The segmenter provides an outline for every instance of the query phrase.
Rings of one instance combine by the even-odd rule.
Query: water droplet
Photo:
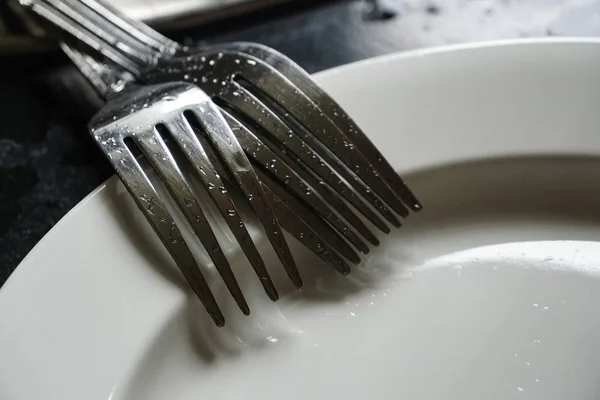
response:
[[[179,231],[178,231],[174,222],[172,222],[171,225],[169,233],[169,241],[170,239],[171,243],[176,244],[181,240],[181,237]]]
[[[236,215],[236,210],[234,209],[228,209],[227,211],[227,215],[230,217],[232,217]]]
[[[246,64],[252,65],[256,65],[256,61],[250,59],[246,61],[248,63]]]
[[[185,79],[183,80],[189,80],[190,77],[189,74],[185,74],[183,78]]]
[[[210,60],[209,63],[209,65],[214,66],[215,65],[215,61],[214,60]]]
[[[207,185],[208,189],[211,190],[215,188],[217,186],[211,182],[210,181]]]
[[[240,64],[240,60],[239,59],[235,59],[234,61],[236,64]]]
[[[521,387],[517,387],[517,390],[521,392],[522,392],[525,390]]]

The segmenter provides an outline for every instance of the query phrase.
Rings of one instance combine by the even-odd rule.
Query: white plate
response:
[[[256,279],[247,271],[242,279],[253,310],[253,318],[242,318],[230,303],[224,307],[229,324],[223,330],[214,329],[137,213],[132,218],[119,208],[132,209],[130,200],[114,178],[88,197],[54,228],[26,258],[0,292],[0,399],[114,399],[308,399],[312,398],[383,399],[598,399],[600,355],[600,207],[600,41],[565,40],[507,43],[432,50],[375,59],[319,74],[317,79],[346,107],[420,196],[426,208],[371,254],[351,279],[338,277],[300,248],[297,253],[306,284],[305,290],[290,294],[273,306],[256,287]],[[239,269],[243,258],[232,249],[230,253]],[[127,229],[130,218],[138,225]]]

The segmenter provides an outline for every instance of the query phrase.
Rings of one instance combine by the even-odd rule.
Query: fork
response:
[[[165,204],[149,177],[133,155],[131,147],[139,147],[154,168],[206,249],[241,310],[247,315],[250,311],[230,267],[200,206],[197,196],[185,178],[164,137],[166,130],[186,156],[214,201],[250,262],[270,298],[277,301],[278,293],[222,181],[221,176],[234,188],[245,194],[255,212],[266,212],[268,227],[280,242],[272,243],[274,248],[289,252],[287,245],[278,228],[277,223],[337,271],[345,275],[350,272],[350,266],[337,253],[356,264],[361,259],[336,233],[263,173],[259,173],[261,184],[257,181],[233,134],[216,107],[202,91],[190,84],[175,83],[138,87],[128,82],[131,77],[94,59],[63,43],[61,47],[100,94],[110,98],[109,103],[90,121],[90,131],[141,210],[161,239],[216,324],[222,327],[224,318],[214,298]],[[292,271],[286,270],[298,288],[302,283],[292,259]],[[207,134],[198,134],[198,121]],[[268,215],[269,203],[273,209],[275,219]],[[137,146],[126,143],[128,138],[133,138]],[[251,132],[246,132],[246,140],[252,140]],[[259,152],[260,142],[254,145]]]
[[[193,50],[173,42],[141,23],[130,20],[108,5],[96,0],[20,0],[23,4],[123,68],[128,70],[142,82],[153,83],[177,80],[186,80],[199,86],[220,106],[223,112],[253,130],[261,132],[261,139],[271,151],[286,163],[317,193],[333,205],[337,212],[371,243],[377,245],[378,240],[346,204],[344,199],[383,232],[389,233],[389,227],[381,220],[380,215],[394,226],[400,226],[400,221],[389,208],[402,217],[409,215],[406,205],[415,212],[421,209],[421,204],[381,154],[352,120],[329,96],[314,83],[308,74],[286,57],[264,46],[244,43],[234,43]],[[356,246],[356,238],[348,238],[349,228],[337,223],[341,233]],[[269,164],[259,160],[252,160],[268,170]],[[363,254],[369,250],[361,243],[357,247]],[[253,152],[244,146],[247,156],[253,159]]]
[[[190,118],[201,125],[208,137],[241,190],[248,196],[253,196],[252,208],[266,230],[272,232],[271,242],[295,285],[302,286],[297,269],[269,201],[249,162],[230,128],[208,96],[194,85],[182,83],[169,83],[147,86],[130,85],[115,77],[114,81],[104,86],[103,90],[111,90],[113,94],[108,104],[94,116],[90,123],[90,132],[104,152],[135,201],[172,256],[217,326],[224,325],[224,317],[164,201],[134,156],[128,139],[140,148],[185,216],[191,227],[204,246],[232,296],[244,314],[249,314],[249,308],[229,264],[203,211],[198,198],[163,139],[168,135],[183,149],[193,168],[227,223],[260,279],[270,299],[276,300],[278,295],[261,257],[220,177],[190,124]],[[105,74],[96,80],[104,82],[111,75]]]

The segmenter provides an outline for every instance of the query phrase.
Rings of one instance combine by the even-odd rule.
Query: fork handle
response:
[[[100,0],[19,0],[21,4],[46,21],[75,40],[83,43],[121,67],[127,70],[137,77],[145,70],[155,66],[160,58],[169,58],[175,55],[181,47],[175,42],[170,40],[143,23],[132,20],[111,6]]]

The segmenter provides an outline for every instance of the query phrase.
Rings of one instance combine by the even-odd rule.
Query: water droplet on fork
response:
[[[180,242],[181,238],[181,237],[178,231],[174,222],[172,222],[171,225],[169,233],[169,241],[170,239],[171,243],[176,244]]]

